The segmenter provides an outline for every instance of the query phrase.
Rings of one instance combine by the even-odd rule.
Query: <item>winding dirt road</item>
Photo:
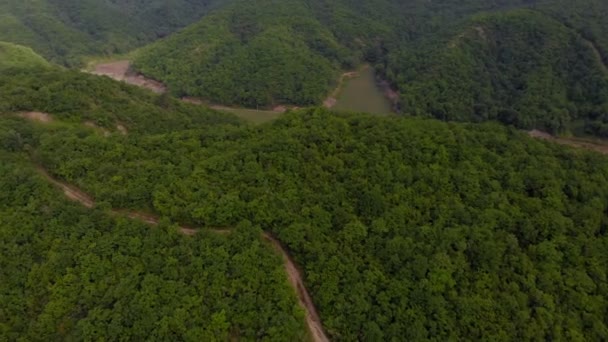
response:
[[[269,233],[264,233],[263,236],[283,257],[285,266],[291,286],[295,289],[301,306],[306,310],[306,322],[314,342],[329,342],[329,339],[324,331],[318,314],[315,308],[311,298],[304,284],[299,270],[294,262],[280,242]]]
[[[263,236],[282,257],[284,262],[284,266],[287,273],[289,282],[295,291],[300,305],[305,312],[307,326],[314,342],[328,342],[330,341],[323,329],[318,313],[310,296],[304,284],[300,271],[287,251],[277,239],[273,237],[270,233],[264,232]],[[36,170],[48,181],[55,186],[61,189],[66,197],[71,200],[79,203],[88,208],[95,208],[95,202],[93,197],[74,186],[60,181],[54,178],[42,167],[37,167]],[[113,209],[111,214],[123,216],[146,223],[153,226],[157,226],[160,220],[157,216],[147,213],[132,211]],[[190,236],[197,234],[198,230],[190,227],[183,226],[179,226],[180,231],[183,235]],[[212,232],[219,234],[230,234],[231,231],[227,229],[213,229]]]

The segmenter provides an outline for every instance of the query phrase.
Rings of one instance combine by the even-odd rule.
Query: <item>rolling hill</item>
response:
[[[10,318],[1,331],[16,336],[92,337],[130,336],[140,339],[190,336],[260,338],[278,336],[305,340],[302,314],[294,306],[293,294],[285,290],[285,274],[259,241],[260,229],[278,237],[304,272],[304,279],[328,336],[335,341],[403,339],[413,340],[473,338],[499,340],[567,339],[600,340],[606,337],[606,271],[608,172],[606,157],[531,139],[523,133],[494,124],[468,125],[408,118],[381,118],[369,115],[338,115],[319,108],[290,112],[273,123],[255,127],[220,124],[152,132],[142,130],[102,137],[94,130],[60,118],[56,124],[35,125],[12,117],[0,117],[2,169],[0,207],[0,241],[11,248],[2,254],[3,302],[14,303],[2,312]],[[76,208],[56,199],[57,195],[33,172],[30,159],[61,181],[86,190],[99,204],[97,209]],[[155,229],[107,215],[108,210],[119,213],[129,210],[159,214],[161,226]],[[175,233],[175,221],[201,230],[192,241]],[[214,227],[236,228],[235,235],[212,236]]]

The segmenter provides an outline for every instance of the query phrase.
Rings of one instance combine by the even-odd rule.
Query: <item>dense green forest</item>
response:
[[[2,120],[2,148],[19,162],[5,164],[3,194],[6,211],[33,221],[31,229],[49,226],[49,241],[55,241],[66,225],[76,232],[54,245],[41,238],[42,247],[14,240],[33,236],[12,233],[21,227],[14,215],[3,216],[7,255],[29,255],[29,250],[55,251],[52,246],[89,252],[89,240],[81,238],[84,227],[100,241],[145,240],[150,233],[166,245],[163,263],[196,257],[191,248],[205,248],[201,258],[214,264],[255,245],[258,255],[266,255],[259,241],[259,229],[271,232],[288,247],[302,270],[327,332],[335,340],[444,340],[464,337],[507,341],[541,339],[600,340],[608,338],[606,319],[608,223],[608,160],[599,155],[532,140],[519,131],[491,124],[467,125],[419,119],[362,115],[337,115],[319,108],[290,112],[271,124],[252,127],[208,110],[197,115],[208,117],[206,125],[192,125],[192,118],[173,108],[162,114],[174,113],[174,128],[166,130],[135,124],[129,134],[101,135],[54,105],[53,98],[39,98],[27,110],[48,110],[57,121],[47,124],[31,124],[7,115]],[[3,331],[22,335],[64,327],[66,336],[82,337],[92,324],[100,330],[112,327],[110,317],[90,324],[91,319],[112,313],[112,300],[87,286],[84,298],[64,295],[68,280],[80,283],[93,265],[33,267],[26,258],[17,275],[46,270],[48,279],[61,279],[50,293],[16,290],[35,275],[11,278],[11,303],[46,303],[37,315],[4,323]],[[100,208],[118,208],[154,212],[165,218],[167,228],[154,229],[94,212],[88,213],[63,203],[24,206],[21,201],[34,201],[30,191],[50,193],[50,186],[34,186],[42,181],[27,164],[24,154],[55,176],[79,187],[96,198]],[[236,286],[233,299],[219,296],[203,306],[217,315],[228,333],[234,325],[243,337],[262,338],[244,331],[253,323],[238,320],[250,310],[246,306],[234,314],[229,300],[237,300],[242,288]],[[205,235],[189,240],[171,234],[170,221],[201,227],[242,227],[241,241]],[[275,332],[271,321],[255,323],[263,333],[302,339],[302,319],[285,289],[281,290],[290,313],[279,314],[289,324]],[[96,87],[80,87],[75,97],[67,86],[56,92],[66,98],[81,98],[74,106],[95,100]],[[105,288],[122,293],[124,279],[145,282],[147,272],[135,274],[114,274]],[[108,80],[81,75],[82,80],[132,93],[132,97],[155,96]],[[176,276],[160,266],[147,265],[149,247],[132,256],[134,262],[157,271],[155,279]],[[137,304],[136,296],[127,296],[119,305],[139,317],[153,314]],[[213,271],[202,273],[185,268],[176,275],[179,285],[201,275],[213,279]],[[41,86],[21,73],[13,85],[22,90]],[[101,334],[109,337],[134,323],[133,318]],[[140,114],[135,108],[148,106],[134,100],[133,109],[125,112],[136,124]],[[166,321],[175,316],[155,310],[151,321]],[[6,317],[33,312],[17,304]],[[247,274],[261,274],[259,267],[239,264]],[[60,220],[73,210],[79,213],[70,225]],[[63,72],[70,84],[78,81],[77,73]],[[275,277],[279,277],[278,258],[267,256],[276,269]],[[106,98],[109,108],[123,101]],[[160,292],[173,282],[156,284]],[[18,263],[19,258],[5,258],[4,262]],[[163,308],[166,297],[156,297]],[[35,322],[25,327],[14,322]],[[268,315],[279,309],[271,304]],[[190,332],[189,324],[179,331]]]
[[[297,304],[295,293],[288,283],[281,258],[262,238],[259,226],[243,221],[231,227],[230,234],[221,235],[200,226],[201,230],[195,237],[182,236],[175,225],[165,218],[156,228],[109,213],[108,203],[101,200],[93,211],[64,200],[59,191],[34,169],[39,163],[35,151],[50,138],[96,138],[127,143],[131,139],[122,134],[100,135],[97,129],[85,126],[81,120],[98,118],[97,123],[111,129],[113,119],[128,124],[130,135],[146,140],[159,134],[196,127],[198,131],[216,134],[238,127],[239,121],[233,117],[197,107],[170,101],[170,110],[146,103],[155,101],[149,93],[112,81],[67,71],[31,70],[2,78],[0,129],[0,292],[0,341],[96,340],[100,339],[224,341],[229,340],[308,340],[303,311]],[[43,124],[28,122],[11,114],[12,100],[21,102],[29,96],[31,100],[23,110],[48,110],[54,121]],[[146,167],[133,164],[133,171]],[[154,148],[162,154],[163,145]],[[25,97],[15,99],[15,94]]]
[[[136,340],[173,341],[280,340],[307,341],[302,311],[297,305],[293,291],[288,285],[280,257],[260,239],[259,228],[243,223],[228,236],[203,231],[194,237],[183,237],[168,221],[153,229],[142,223],[108,215],[98,210],[92,212],[65,201],[57,191],[35,172],[30,162],[21,154],[8,153],[3,149],[0,153],[0,272],[0,337],[3,341],[116,340]],[[24,138],[33,131],[21,122],[0,122],[0,135],[17,128]]]
[[[539,128],[550,132],[608,136],[608,26],[605,21],[608,5],[602,0],[439,0],[283,0],[225,1],[11,0],[0,3],[0,41],[0,64],[0,341],[110,340],[311,341],[306,311],[291,285],[280,254],[263,236],[276,238],[299,267],[325,330],[332,341],[445,341],[456,340],[527,341],[531,340],[608,341],[608,157],[531,138],[520,129]],[[253,126],[230,114],[179,101],[176,96],[196,96],[221,103],[265,107],[280,104],[319,104],[343,72],[366,62],[400,92],[400,115],[380,117],[362,113],[338,113],[314,107],[288,111],[273,122]],[[144,89],[50,64],[78,65],[83,55],[122,52],[168,34],[204,15],[202,20],[137,52],[136,69],[168,84],[171,93],[157,95]],[[92,209],[67,200],[57,186],[62,181],[96,199]],[[127,218],[134,212],[158,216],[158,226]],[[199,230],[194,236],[184,236],[181,225]]]
[[[123,53],[171,33],[180,28],[196,21],[209,11],[226,1],[214,0],[191,1],[187,0],[158,1],[153,0],[5,0],[0,3],[0,41],[7,41],[31,47],[37,52],[53,62],[76,67],[81,64],[83,56]]]

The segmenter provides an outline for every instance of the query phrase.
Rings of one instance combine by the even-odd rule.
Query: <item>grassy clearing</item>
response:
[[[337,110],[362,112],[366,112],[376,114],[390,114],[392,111],[390,102],[378,86],[376,82],[374,70],[368,66],[361,68],[357,76],[351,78],[347,78],[344,85],[340,91],[337,98],[337,102],[333,108]]]
[[[252,123],[259,124],[271,121],[280,117],[283,113],[276,111],[270,111],[260,110],[241,108],[219,107],[214,107],[214,109],[221,111],[232,113],[239,117]]]
[[[83,59],[85,66],[82,70],[88,72],[95,70],[96,66],[100,64],[112,63],[117,61],[128,60],[130,61],[134,59],[137,54],[138,50],[134,50],[124,54],[116,54],[104,56],[89,56],[83,57]]]

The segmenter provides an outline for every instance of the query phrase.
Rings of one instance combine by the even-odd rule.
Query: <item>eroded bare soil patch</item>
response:
[[[122,60],[113,62],[100,64],[96,65],[94,69],[91,73],[96,75],[107,76],[113,79],[148,89],[159,94],[165,93],[167,90],[166,86],[160,82],[146,77],[133,71],[130,62],[127,60]]]
[[[19,113],[18,116],[26,119],[42,123],[49,123],[53,121],[53,119],[51,115],[47,113],[39,112],[22,112],[24,113]]]

